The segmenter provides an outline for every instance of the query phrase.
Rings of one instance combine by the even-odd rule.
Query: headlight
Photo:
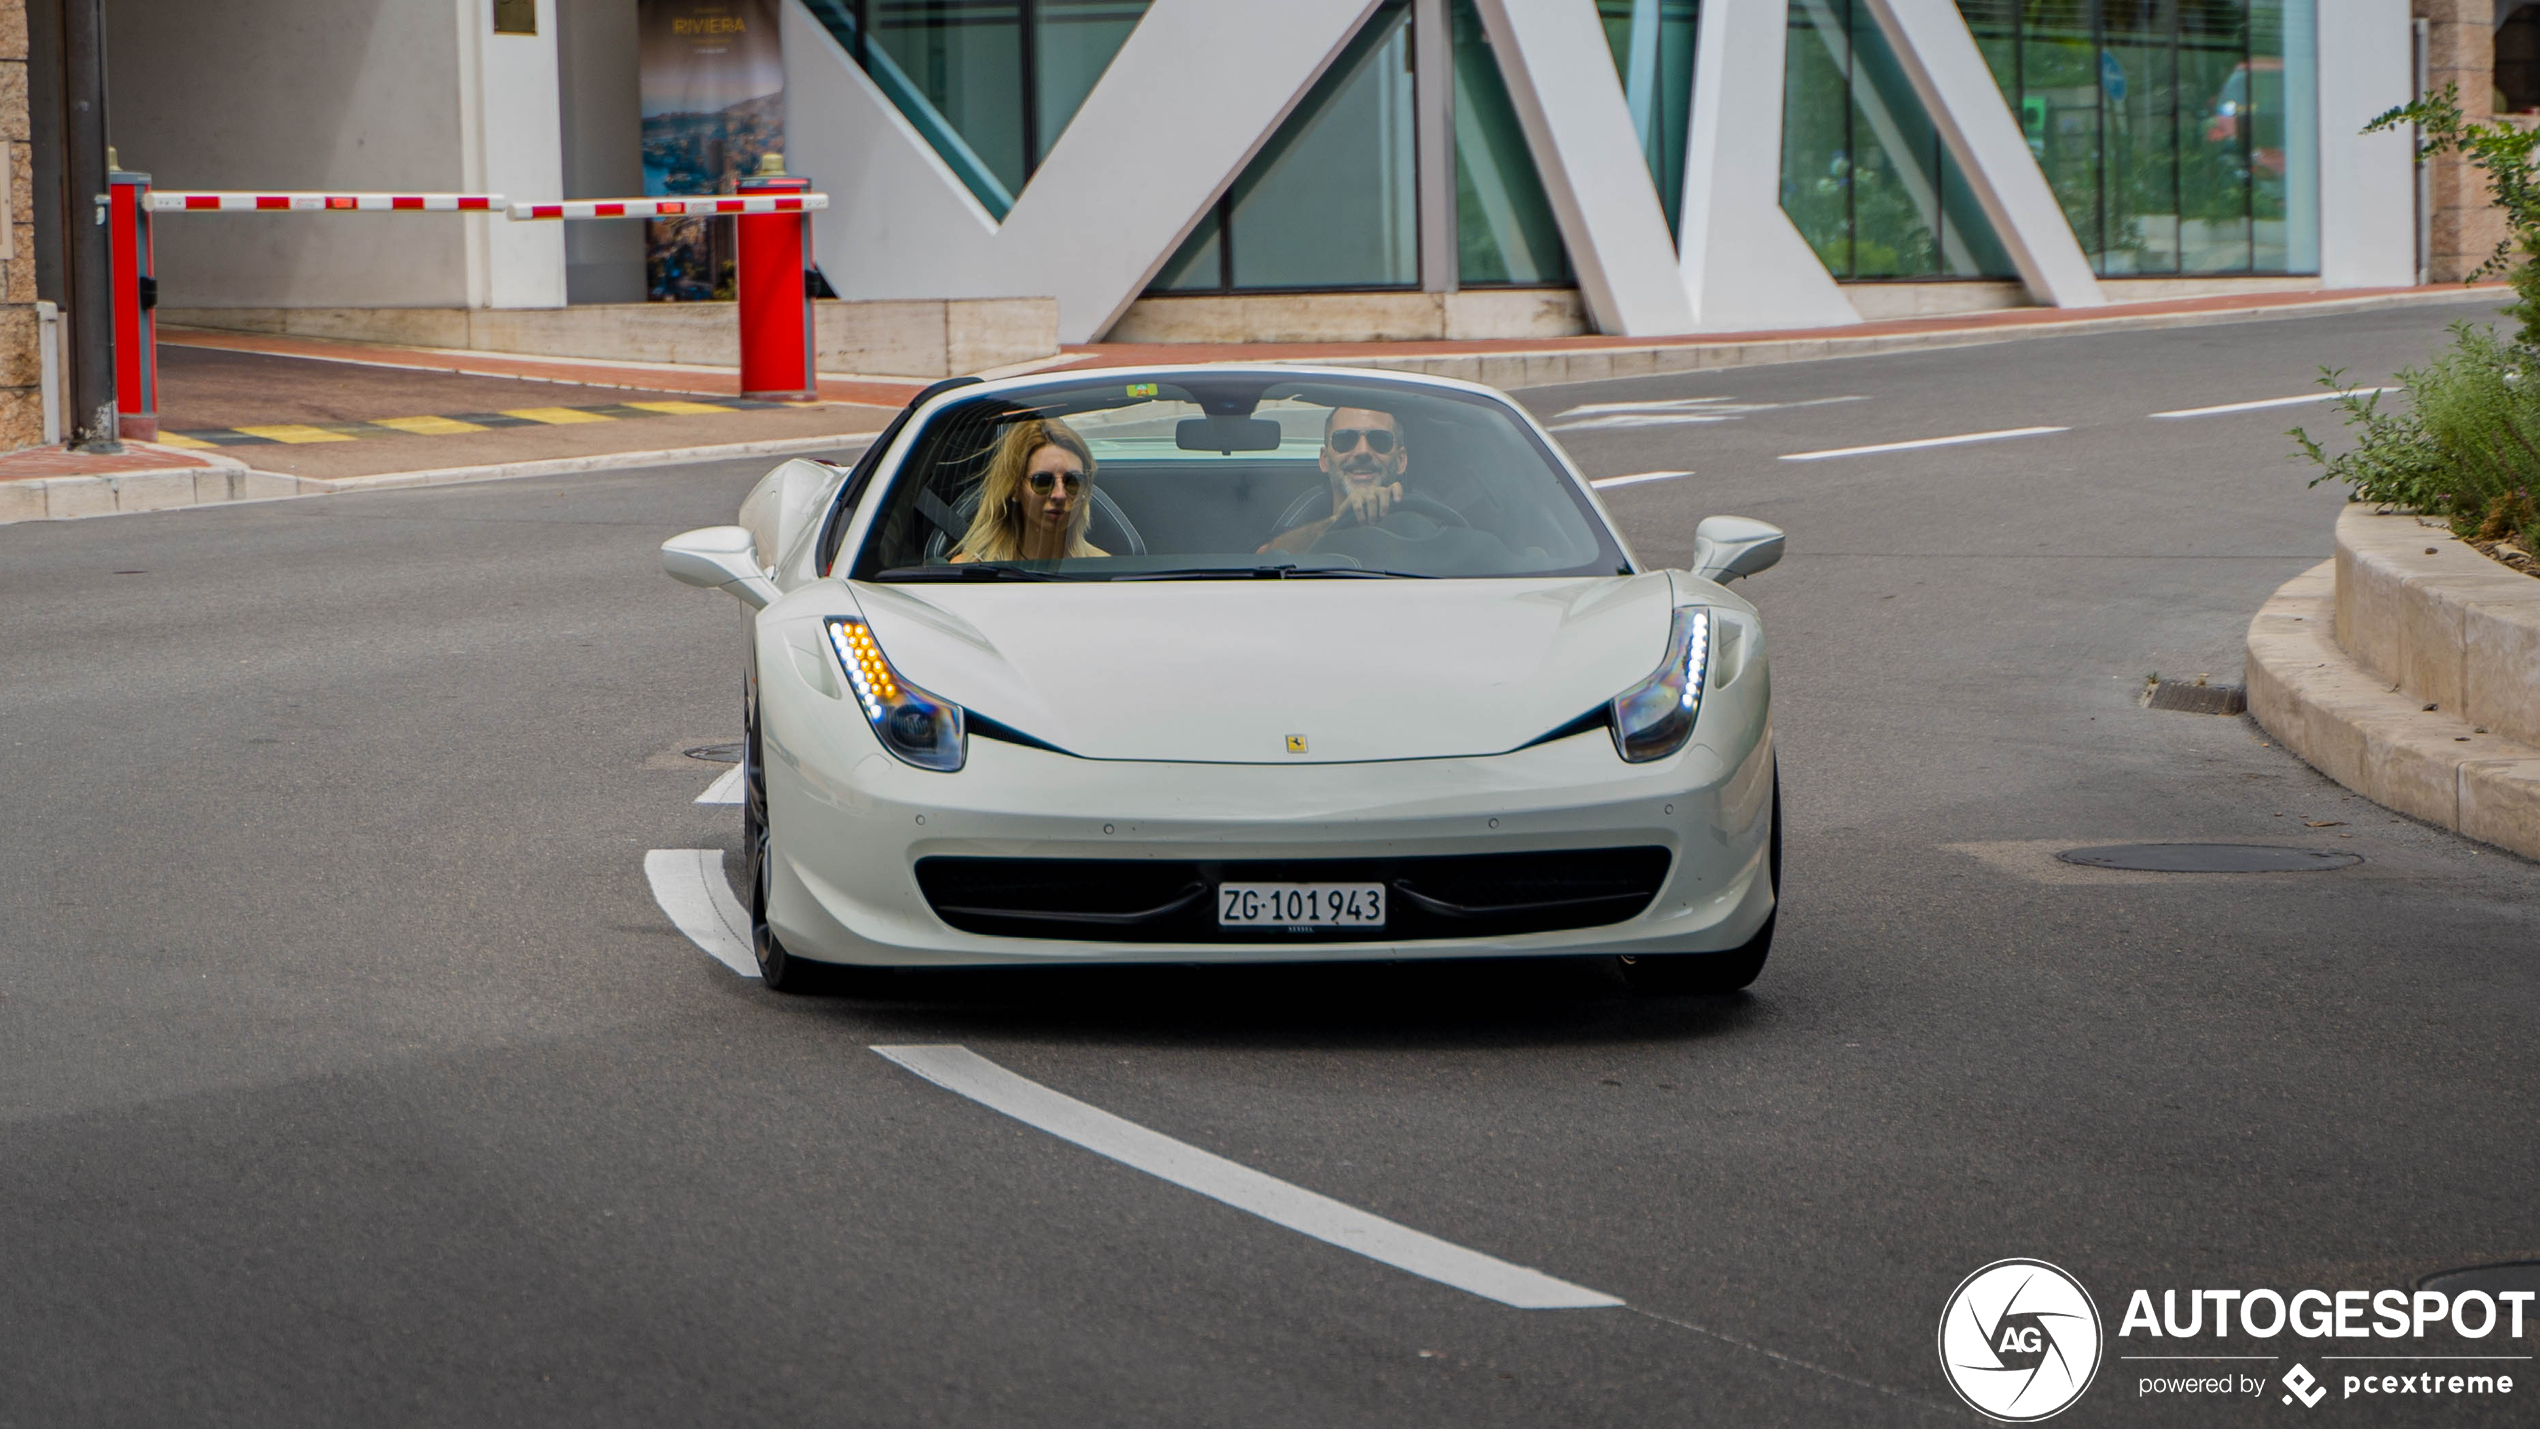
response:
[[[1706,608],[1677,608],[1672,621],[1666,655],[1657,669],[1646,679],[1612,702],[1612,732],[1619,755],[1628,762],[1649,762],[1672,754],[1684,746],[1695,724],[1707,672],[1710,650],[1711,620]]]
[[[960,770],[966,757],[963,709],[903,681],[884,656],[867,625],[857,618],[833,617],[825,622],[828,636],[857,700],[884,746],[901,760],[924,769],[947,772]]]

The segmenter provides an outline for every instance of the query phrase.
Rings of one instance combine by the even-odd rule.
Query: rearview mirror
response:
[[[1229,416],[1207,416],[1183,419],[1176,425],[1176,446],[1182,450],[1230,453],[1238,451],[1274,451],[1281,445],[1282,429],[1277,421]]]
[[[660,549],[664,571],[679,582],[732,594],[753,610],[762,609],[781,594],[758,564],[754,537],[746,527],[734,525],[702,528],[680,534],[663,543]]]
[[[1781,528],[1749,518],[1717,516],[1704,519],[1697,525],[1691,571],[1706,580],[1722,583],[1758,573],[1776,564],[1784,554],[1785,534]]]

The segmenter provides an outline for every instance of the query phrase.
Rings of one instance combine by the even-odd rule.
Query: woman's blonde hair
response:
[[[981,495],[971,522],[958,545],[958,552],[975,560],[1020,560],[1025,526],[1023,505],[1026,469],[1039,450],[1052,445],[1064,449],[1082,462],[1085,480],[1067,532],[1065,553],[1070,558],[1101,555],[1085,538],[1092,509],[1092,486],[1096,463],[1085,440],[1062,421],[1037,417],[1010,425],[982,481]]]

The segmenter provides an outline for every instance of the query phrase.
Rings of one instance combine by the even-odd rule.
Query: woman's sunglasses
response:
[[[1330,432],[1326,441],[1335,453],[1348,453],[1354,449],[1363,437],[1370,452],[1378,456],[1389,455],[1394,449],[1398,438],[1393,431],[1385,429],[1338,428]]]
[[[1063,480],[1066,491],[1071,495],[1080,493],[1086,477],[1082,471],[1071,471],[1063,473],[1033,472],[1027,478],[1030,489],[1037,495],[1047,496]]]

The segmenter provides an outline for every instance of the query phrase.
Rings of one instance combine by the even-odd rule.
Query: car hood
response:
[[[851,588],[887,657],[905,680],[1034,738],[1087,758],[1256,763],[1316,763],[1495,754],[1521,746],[1599,706],[1647,675],[1661,662],[1674,598],[1666,574],[1541,580],[1268,580],[948,585],[855,585]]]

